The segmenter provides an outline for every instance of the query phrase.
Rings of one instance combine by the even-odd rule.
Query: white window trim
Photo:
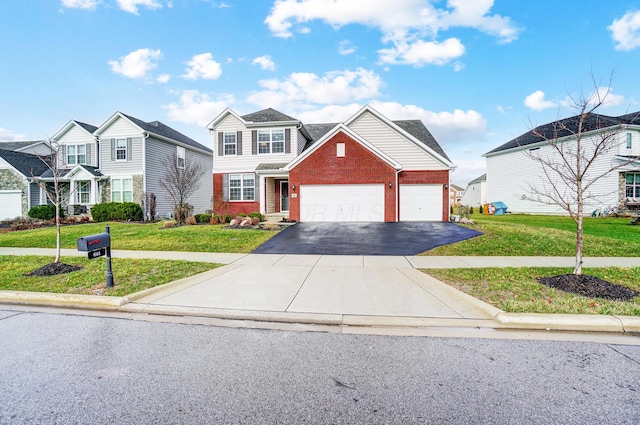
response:
[[[177,145],[176,160],[177,161],[176,165],[178,169],[183,169],[185,168],[186,160],[186,152],[184,147],[178,146]]]
[[[273,129],[269,130],[258,130],[257,137],[257,151],[258,155],[273,155],[271,154],[278,155],[285,154],[286,148],[285,143],[285,133],[286,133],[284,129]],[[282,143],[282,152],[273,152],[273,132],[282,132],[282,141],[276,141],[276,143]],[[269,148],[269,152],[260,152],[260,143],[268,143]],[[269,142],[264,141],[260,141],[260,134],[269,133]]]
[[[77,164],[83,165],[88,163],[87,161],[86,144],[70,144],[65,146],[66,154],[65,162],[70,165],[79,165]],[[78,157],[80,156],[79,151],[80,146],[84,149],[84,153],[82,154],[85,158],[84,162],[79,162]],[[70,154],[69,151],[70,147],[74,149],[73,157],[75,161],[69,161]]]
[[[238,149],[237,142],[237,136],[235,132],[224,132],[223,135],[223,152],[224,156],[237,156]],[[227,146],[233,146],[233,149],[234,153],[227,153]],[[227,136],[232,136],[233,138],[233,143],[229,142],[228,144],[227,140]]]
[[[633,147],[633,140],[632,133],[627,133],[626,138],[626,148],[628,149],[632,149]]]
[[[626,195],[629,188],[633,188],[635,195],[637,195],[640,190],[640,183],[637,182],[640,175],[640,172],[629,172],[625,173],[625,197],[630,197]],[[626,179],[628,175],[633,175],[633,181],[632,183],[628,183],[627,184]],[[638,196],[630,196],[632,197],[636,197]]]
[[[236,174],[229,174],[228,183],[228,194],[229,202],[254,202],[256,197],[255,191],[256,189],[256,179],[255,174],[251,173],[240,173]],[[240,180],[240,187],[233,187],[233,189],[240,189],[240,199],[232,199],[232,189],[231,182],[233,176],[239,176]],[[254,189],[254,195],[252,199],[245,199],[244,194],[244,189],[250,187]],[[244,184],[245,176],[251,176],[253,180],[253,186],[245,186]]]
[[[127,138],[116,138],[115,140],[115,144],[114,148],[115,150],[114,157],[116,162],[126,162],[127,160],[128,153],[127,151],[128,147]],[[124,141],[124,158],[120,159],[118,157],[118,152],[119,148],[118,147],[118,142],[120,141]]]
[[[129,202],[133,202],[133,191],[134,193],[133,184],[133,177],[131,176],[112,176],[110,180],[110,198],[111,202]],[[126,201],[124,200],[124,196],[122,196],[122,194],[130,191],[126,191],[122,189],[123,186],[122,183],[125,180],[131,180],[131,199],[130,201]],[[120,180],[121,182],[121,188],[118,192],[121,194],[121,200],[119,201],[115,201],[113,198],[113,192],[114,194],[113,185],[113,181],[115,180]]]
[[[91,195],[92,185],[90,180],[78,180],[74,182],[74,192],[75,192],[74,196],[75,204],[86,205],[91,204]],[[89,189],[85,192],[82,192],[79,190],[80,186],[80,183],[86,183]],[[83,202],[80,195],[84,193],[88,194],[87,195],[87,202]]]

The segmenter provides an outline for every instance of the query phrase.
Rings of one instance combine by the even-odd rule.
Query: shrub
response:
[[[91,214],[95,222],[112,221],[141,221],[143,218],[143,212],[141,207],[138,203],[126,202],[122,203],[114,202],[103,203],[94,205],[91,210]]]
[[[183,204],[178,204],[174,206],[174,216],[176,220],[177,218],[178,223],[182,223],[186,218],[192,214],[194,208],[191,204],[187,203],[181,203]]]
[[[479,213],[482,214],[483,214],[483,207],[481,204],[479,208]]]
[[[188,225],[195,225],[198,223],[195,217],[196,216],[190,215],[185,219],[185,223]]]
[[[225,214],[224,217],[224,223],[228,223],[235,218],[234,217],[232,214]]]
[[[55,205],[38,205],[40,206],[35,206],[31,208],[28,212],[28,216],[31,218],[43,220],[50,220],[54,219],[55,215]],[[63,216],[63,209],[60,210],[61,216]]]
[[[171,228],[176,227],[177,223],[175,220],[168,220],[163,222],[163,228]]]
[[[472,215],[474,213],[473,206],[470,206],[469,210],[469,214]]]
[[[197,214],[194,216],[198,224],[209,224],[212,217],[212,215],[207,213],[205,214]]]
[[[215,216],[212,216],[209,223],[213,225],[217,225],[220,224],[220,217],[217,215],[213,215]]]
[[[263,221],[263,217],[261,213],[259,212],[252,212],[248,214],[249,217],[253,218],[257,218],[260,220],[258,221]]]

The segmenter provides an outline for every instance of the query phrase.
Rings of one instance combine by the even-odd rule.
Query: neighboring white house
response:
[[[468,183],[467,188],[465,189],[461,199],[461,204],[465,206],[478,207],[486,203],[487,203],[487,174],[483,174],[483,175],[475,179]]]
[[[4,148],[17,146],[2,143],[0,147],[0,220],[11,219],[18,217],[26,216],[30,208],[45,202],[45,196],[38,185],[33,180],[33,176],[39,176],[49,168],[38,156],[27,153],[13,151]]]
[[[593,151],[592,140],[596,140],[601,132],[616,131],[616,143],[614,148],[601,154],[592,166],[590,176],[605,172],[615,165],[624,165],[609,173],[592,185],[586,193],[591,199],[585,200],[585,212],[589,213],[599,209],[634,208],[634,198],[640,198],[640,120],[637,113],[615,117],[610,117],[593,114],[585,124],[582,144],[588,155]],[[487,198],[488,202],[503,201],[508,207],[510,212],[517,213],[550,214],[567,214],[561,207],[538,202],[534,187],[538,192],[552,189],[539,163],[530,157],[526,153],[552,158],[560,158],[554,149],[542,138],[529,131],[485,154],[487,171],[486,177],[487,189]],[[538,126],[535,130],[538,134],[543,134],[550,140],[563,124],[567,129],[557,133],[557,140],[562,143],[573,144],[566,147],[574,147],[577,139],[571,134],[577,131],[578,116]],[[568,190],[568,186],[558,182],[556,186],[562,191]]]

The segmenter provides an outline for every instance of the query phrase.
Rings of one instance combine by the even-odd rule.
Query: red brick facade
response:
[[[241,213],[248,214],[248,213],[260,211],[260,205],[259,201],[248,202],[230,201],[222,202],[223,185],[222,181],[223,181],[221,172],[213,175],[214,210],[214,214],[222,215],[227,214],[237,215]]]

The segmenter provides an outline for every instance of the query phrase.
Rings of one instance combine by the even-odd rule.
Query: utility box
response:
[[[77,247],[78,251],[87,252],[98,250],[110,247],[110,233],[101,233],[97,234],[78,238],[77,243]]]

